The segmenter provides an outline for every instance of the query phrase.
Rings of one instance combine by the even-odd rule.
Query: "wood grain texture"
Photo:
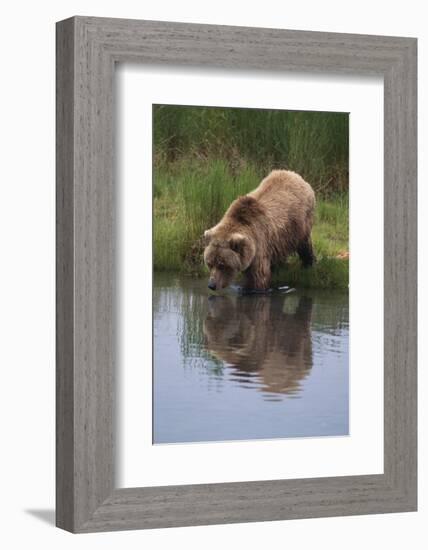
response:
[[[74,524],[74,441],[73,433],[74,411],[74,351],[73,347],[74,321],[73,303],[74,289],[73,271],[74,261],[74,248],[73,237],[74,213],[73,209],[74,197],[73,172],[74,152],[74,47],[74,22],[64,25],[59,25],[56,40],[56,58],[57,62],[56,83],[57,106],[56,111],[56,286],[56,521],[58,526],[72,531]]]
[[[416,39],[373,36],[79,17],[57,23],[57,526],[75,532],[164,527],[371,513],[412,511],[416,509],[417,480],[416,445]],[[113,107],[114,95],[114,63],[129,62],[253,71],[335,72],[341,74],[374,74],[383,76],[385,93],[385,273],[384,278],[385,300],[384,334],[385,344],[385,420],[384,435],[385,463],[383,475],[123,489],[114,488],[115,427],[114,416],[115,329],[115,204]]]

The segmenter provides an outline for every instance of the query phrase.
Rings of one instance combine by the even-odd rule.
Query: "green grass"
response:
[[[214,225],[220,220],[230,203],[237,197],[254,189],[260,183],[260,176],[255,164],[241,159],[239,166],[232,165],[226,160],[196,158],[191,156],[155,165],[154,190],[154,269],[160,271],[175,271],[195,275],[207,274],[202,259],[203,246],[201,238],[205,229]],[[274,272],[273,283],[310,288],[348,288],[348,261],[336,257],[348,250],[348,219],[349,213],[347,193],[329,193],[324,197],[320,191],[317,195],[316,217],[313,232],[313,244],[319,262],[311,269],[302,269],[297,257],[291,257],[285,266],[279,266]]]
[[[244,162],[257,167],[257,175],[260,179],[273,168],[293,169],[311,183],[315,190],[325,195],[346,191],[348,187],[348,134],[349,118],[347,113],[339,113],[229,108],[197,107],[158,105],[153,107],[155,165],[160,167],[183,158],[192,158],[203,160],[218,158],[224,160],[232,170],[240,171]]]

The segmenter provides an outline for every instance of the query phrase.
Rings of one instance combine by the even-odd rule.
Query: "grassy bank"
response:
[[[165,162],[155,163],[154,190],[154,269],[160,271],[178,271],[194,275],[202,275],[206,272],[202,259],[203,246],[201,240],[204,230],[216,224],[221,218],[229,205],[235,198],[252,190],[257,186],[261,178],[259,165],[242,158],[235,165],[227,160],[206,159],[192,155]],[[313,232],[313,242],[318,261],[314,268],[303,270],[297,258],[291,257],[286,266],[280,266],[274,271],[273,284],[287,284],[300,287],[325,288],[348,288],[348,260],[343,258],[348,250],[348,196],[345,191],[324,193],[318,190],[317,199],[316,219]]]

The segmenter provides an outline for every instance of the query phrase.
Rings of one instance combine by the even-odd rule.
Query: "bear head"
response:
[[[204,253],[204,261],[210,272],[208,287],[212,290],[220,290],[227,287],[234,279],[238,273],[244,271],[249,267],[253,260],[256,252],[254,241],[242,233],[233,233],[229,235],[221,235],[211,230],[206,230],[204,235],[206,246]]]

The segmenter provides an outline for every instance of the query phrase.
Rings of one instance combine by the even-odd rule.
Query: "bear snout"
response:
[[[209,278],[208,287],[209,289],[215,291],[216,289],[216,284],[214,280],[210,279]]]

